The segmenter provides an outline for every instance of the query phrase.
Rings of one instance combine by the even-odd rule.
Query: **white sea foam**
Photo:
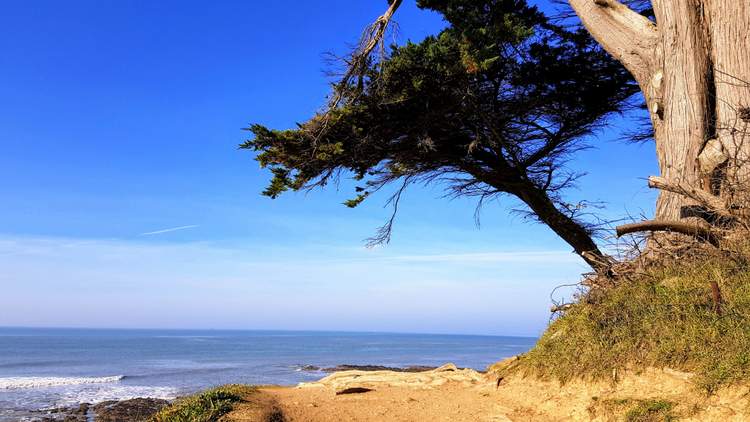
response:
[[[125,377],[119,374],[118,376],[96,377],[10,377],[0,378],[0,390],[31,389],[57,386],[89,384],[110,383],[114,383],[121,380]]]
[[[172,387],[132,386],[113,385],[115,386],[102,386],[99,388],[78,388],[67,391],[62,394],[56,402],[56,406],[69,406],[81,403],[91,403],[95,404],[103,401],[114,400],[126,400],[136,398],[153,398],[170,400],[176,398],[179,394],[179,389]]]

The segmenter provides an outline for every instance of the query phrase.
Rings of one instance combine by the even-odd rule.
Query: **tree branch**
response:
[[[648,185],[649,187],[679,194],[689,198],[699,203],[718,215],[727,218],[733,218],[732,214],[724,202],[718,197],[703,189],[678,182],[668,182],[665,178],[658,176],[650,176],[648,179]]]
[[[656,25],[648,19],[616,0],[568,0],[569,4],[575,11],[588,31],[601,46],[627,68],[645,91],[648,86],[652,74],[658,70],[655,64],[656,58],[655,50],[658,39],[658,31]]]
[[[361,89],[362,81],[368,65],[368,59],[377,46],[383,44],[386,31],[396,10],[400,7],[402,0],[393,0],[384,14],[380,16],[365,30],[359,46],[352,52],[346,72],[339,82],[334,87],[334,92],[329,104],[329,109],[335,109],[346,95],[346,91],[354,78],[358,78],[357,89]]]
[[[663,221],[649,220],[636,223],[621,225],[616,227],[616,233],[618,237],[628,234],[646,231],[664,231],[683,234],[697,238],[708,242],[715,246],[719,247],[719,237],[708,228],[694,224],[671,221]]]

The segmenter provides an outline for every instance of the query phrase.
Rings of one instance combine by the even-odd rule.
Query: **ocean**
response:
[[[326,373],[305,367],[310,365],[323,368],[346,364],[400,367],[413,365],[436,366],[451,362],[461,367],[481,369],[498,360],[525,352],[534,345],[536,338],[491,336],[333,332],[195,330],[125,330],[91,329],[0,328],[0,422],[26,420],[33,410],[70,406],[84,402],[93,403],[139,397],[174,398],[216,385],[232,383],[289,385],[322,378]]]

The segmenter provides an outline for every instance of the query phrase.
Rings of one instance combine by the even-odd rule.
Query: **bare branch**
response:
[[[658,176],[650,176],[648,179],[648,185],[649,187],[679,194],[687,197],[706,207],[711,211],[721,216],[731,218],[732,214],[724,202],[718,197],[705,190],[679,182],[668,182],[665,178]]]
[[[695,224],[671,221],[660,221],[650,220],[631,224],[627,224],[616,227],[616,231],[617,237],[639,232],[648,231],[654,232],[659,231],[678,233],[694,237],[708,242],[715,246],[719,247],[719,239],[717,235],[708,228]]]
[[[371,248],[380,245],[389,243],[391,237],[393,226],[398,210],[401,197],[404,191],[412,181],[412,177],[406,176],[400,188],[390,197],[386,203],[386,205],[392,205],[392,212],[390,217],[384,225],[378,228],[375,235],[366,240],[366,247]]]
[[[573,307],[573,304],[569,303],[565,303],[565,304],[558,305],[554,305],[550,308],[550,312],[552,313],[561,312],[568,310]]]
[[[367,69],[369,57],[378,45],[383,45],[385,34],[395,12],[401,4],[403,0],[393,0],[384,14],[380,16],[365,30],[359,46],[352,54],[348,62],[348,67],[346,72],[339,82],[335,85],[333,95],[329,104],[329,109],[335,109],[346,95],[348,89],[351,85],[353,79],[358,78],[357,88],[361,90],[362,80]]]

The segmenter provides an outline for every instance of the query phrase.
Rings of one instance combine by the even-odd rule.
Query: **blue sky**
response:
[[[473,223],[474,204],[468,200],[445,201],[439,189],[412,189],[404,199],[390,246],[366,250],[363,241],[388,217],[384,196],[374,197],[353,211],[340,204],[352,195],[347,189],[285,195],[274,201],[259,195],[268,177],[247,152],[236,149],[248,134],[239,129],[254,121],[282,129],[307,118],[323,103],[329,84],[322,52],[345,50],[385,5],[385,1],[340,1],[313,2],[83,1],[43,1],[7,3],[0,18],[0,299],[0,325],[130,327],[318,329],[537,335],[548,321],[549,293],[558,284],[575,282],[583,268],[567,246],[546,228],[508,213],[519,204],[508,198],[485,206],[480,230]],[[632,146],[613,140],[628,123],[619,121],[590,141],[596,148],[579,154],[571,165],[589,173],[569,197],[605,201],[607,218],[651,213],[654,194],[646,189],[644,178],[656,172],[653,145]],[[444,26],[439,16],[419,10],[408,0],[398,13],[399,41],[420,39]]]

